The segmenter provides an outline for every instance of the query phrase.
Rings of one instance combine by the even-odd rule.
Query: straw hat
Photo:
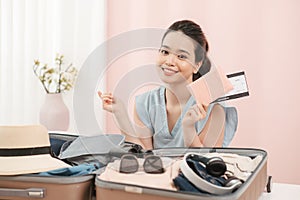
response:
[[[36,173],[62,168],[69,167],[71,166],[57,159],[52,157],[50,153],[50,144],[48,132],[46,128],[40,125],[27,125],[23,126],[0,126],[0,175],[15,175],[31,173]]]

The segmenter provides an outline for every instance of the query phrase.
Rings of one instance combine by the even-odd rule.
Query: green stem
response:
[[[61,63],[62,63],[60,60],[59,65],[59,70],[58,74],[59,72],[58,76],[59,74],[58,80],[58,84],[57,93],[60,93],[61,92],[60,88],[61,82],[60,83],[61,75]]]
[[[37,76],[42,84],[43,87],[48,94],[49,92],[49,91],[45,85],[45,82],[41,80],[40,80],[39,75],[37,71],[38,66],[34,67],[36,66],[34,64],[33,69],[36,76]]]
[[[43,81],[42,80],[42,84],[46,92],[49,93],[49,91],[45,85],[45,82]]]

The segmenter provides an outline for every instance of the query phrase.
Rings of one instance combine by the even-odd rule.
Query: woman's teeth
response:
[[[168,68],[163,68],[165,67],[162,68],[164,72],[171,73],[176,73],[179,72]]]

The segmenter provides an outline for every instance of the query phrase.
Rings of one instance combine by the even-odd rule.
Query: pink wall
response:
[[[226,73],[245,70],[248,80],[250,92],[250,97],[229,102],[238,108],[239,116],[239,124],[237,133],[232,143],[234,147],[253,147],[267,150],[269,157],[268,163],[269,175],[273,176],[275,182],[300,184],[300,174],[298,170],[300,166],[298,152],[300,152],[299,115],[300,109],[299,105],[300,93],[296,88],[300,83],[299,75],[300,71],[299,47],[300,43],[299,13],[300,1],[296,0],[228,0],[224,1],[216,0],[143,0],[108,0],[108,38],[130,30],[148,27],[166,28],[173,22],[180,19],[192,19],[201,25],[209,40],[211,49],[209,54],[214,63],[222,67]],[[135,55],[129,55],[125,58],[120,58],[107,73],[108,89],[112,90],[119,78],[129,70],[142,63]],[[108,115],[107,132],[116,132],[117,129]]]

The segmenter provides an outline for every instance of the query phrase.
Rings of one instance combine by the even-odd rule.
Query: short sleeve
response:
[[[222,146],[225,147],[229,145],[233,138],[236,132],[237,128],[238,120],[237,109],[234,107],[227,106],[226,104],[222,103],[220,103],[220,104],[224,110],[225,114],[225,124],[224,137]],[[210,104],[210,105],[208,108],[207,114],[205,118],[196,123],[195,127],[198,134],[199,133],[200,133],[204,127],[207,122],[212,109],[215,104]]]
[[[137,114],[139,118],[143,123],[146,127],[147,127],[153,132],[154,132],[153,128],[151,124],[151,121],[149,113],[147,109],[149,104],[149,101],[148,94],[146,93],[141,95],[136,96],[135,101],[135,105]]]
[[[238,118],[237,109],[234,107],[224,107],[224,109],[226,113],[226,122],[224,135],[223,146],[224,147],[228,146],[232,140],[236,132],[238,123]]]

